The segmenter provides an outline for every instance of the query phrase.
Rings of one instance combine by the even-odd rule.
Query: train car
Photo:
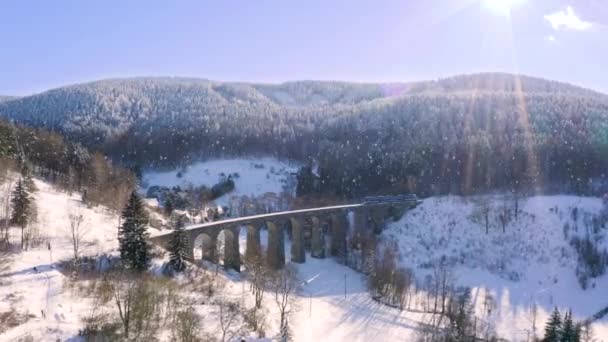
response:
[[[414,194],[401,194],[403,195],[380,196],[370,196],[364,197],[364,203],[394,203],[401,202],[416,201],[418,200],[416,195]]]

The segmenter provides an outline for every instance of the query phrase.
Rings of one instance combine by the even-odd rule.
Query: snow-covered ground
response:
[[[82,318],[92,311],[94,300],[85,298],[66,287],[68,277],[58,269],[57,262],[72,259],[72,249],[68,236],[69,214],[82,214],[90,230],[85,239],[86,243],[81,255],[117,254],[116,228],[118,221],[115,215],[100,207],[88,208],[83,205],[78,194],[70,195],[57,191],[47,184],[36,180],[38,190],[35,195],[38,211],[38,224],[44,239],[51,243],[51,253],[45,243],[12,256],[9,268],[0,274],[2,293],[0,297],[0,314],[14,308],[19,312],[31,315],[28,321],[0,334],[0,341],[11,341],[29,337],[34,341],[77,340],[78,330],[83,328]],[[308,257],[307,264],[298,265],[299,276],[303,283],[301,293],[297,298],[298,309],[291,320],[296,341],[338,341],[342,340],[367,341],[376,338],[382,340],[406,336],[411,333],[416,324],[405,314],[373,302],[365,290],[365,282],[361,275],[346,267],[338,264],[331,259],[318,260]],[[252,298],[248,290],[249,285],[232,271],[226,274],[221,272],[220,277],[226,281],[220,296],[251,306]],[[208,305],[198,307],[197,311],[204,317],[205,331],[218,335],[217,310]],[[278,328],[278,313],[271,294],[267,294],[263,304],[269,310],[268,335],[274,336]],[[17,230],[13,230],[13,242],[17,242]],[[267,239],[265,230],[261,237],[264,243]],[[289,242],[285,252],[289,260]],[[345,275],[347,296],[344,296]],[[46,318],[42,317],[43,310]]]
[[[38,190],[34,195],[38,216],[37,226],[42,243],[23,252],[12,254],[10,268],[0,274],[0,312],[6,312],[14,307],[19,313],[33,315],[28,321],[21,325],[0,334],[0,341],[15,341],[30,335],[33,341],[63,341],[75,336],[82,325],[80,320],[84,313],[90,311],[91,302],[82,298],[76,298],[63,287],[66,277],[57,267],[57,262],[73,258],[72,246],[69,239],[69,215],[82,215],[84,219],[82,224],[88,232],[84,237],[82,255],[92,256],[116,250],[118,218],[102,207],[88,208],[81,203],[79,195],[70,195],[57,191],[48,184],[35,180]],[[19,244],[19,233],[14,229],[12,239],[13,244]],[[41,317],[44,311],[46,318]]]
[[[602,207],[602,199],[560,195],[556,196],[537,196],[520,200],[520,210],[517,220],[513,217],[506,225],[504,234],[497,215],[504,206],[512,208],[514,203],[512,198],[501,196],[470,198],[451,196],[426,199],[420,206],[409,212],[399,221],[390,224],[383,236],[398,242],[402,264],[413,269],[419,279],[432,272],[430,263],[438,262],[443,256],[451,267],[456,281],[459,285],[471,287],[478,295],[487,289],[498,304],[493,314],[499,336],[514,340],[524,340],[531,328],[533,303],[538,305],[538,327],[542,328],[547,315],[555,306],[565,310],[571,308],[575,319],[582,320],[608,306],[608,275],[590,280],[588,289],[583,291],[575,275],[577,252],[568,244],[572,235],[584,236],[590,228],[592,215],[599,213]],[[608,340],[608,317],[593,325],[600,340]],[[479,217],[479,209],[484,201],[490,202],[489,233],[485,234],[485,220]],[[603,247],[608,247],[608,228],[599,233]],[[570,227],[567,240],[563,235],[566,223]],[[572,216],[572,211],[576,206],[578,213],[576,222]]]
[[[535,301],[538,305],[538,332],[542,331],[547,313],[554,306],[572,309],[576,319],[586,318],[608,304],[608,277],[594,279],[595,287],[582,291],[574,275],[575,254],[564,238],[563,227],[566,222],[574,225],[570,212],[575,205],[580,209],[577,233],[573,229],[569,234],[580,234],[584,232],[586,213],[597,213],[601,207],[600,199],[568,196],[539,196],[520,201],[521,211],[517,221],[507,224],[505,233],[494,221],[487,236],[483,225],[472,218],[478,202],[457,197],[442,197],[427,199],[416,209],[407,213],[400,221],[392,223],[383,234],[386,239],[395,239],[400,247],[403,264],[413,268],[420,279],[430,269],[425,265],[445,254],[452,263],[457,283],[474,287],[474,299],[485,288],[492,293],[498,304],[492,318],[500,335],[514,341],[524,340],[531,325],[530,306]],[[28,321],[0,334],[0,341],[12,341],[30,335],[34,341],[72,340],[83,326],[82,318],[94,307],[93,301],[66,288],[67,276],[57,268],[57,261],[72,258],[72,252],[67,233],[70,214],[82,214],[89,229],[83,255],[117,254],[117,216],[100,207],[88,208],[83,205],[78,194],[70,195],[57,191],[47,184],[36,180],[38,191],[35,195],[38,211],[38,227],[44,241],[51,242],[51,252],[46,243],[13,255],[8,269],[0,271],[0,314],[14,308],[19,312],[31,315]],[[306,264],[296,265],[303,288],[297,297],[298,309],[290,321],[296,341],[374,341],[411,340],[418,324],[428,318],[415,311],[402,311],[379,304],[369,297],[363,276],[329,258],[321,260],[307,256]],[[228,297],[251,306],[252,298],[248,290],[249,286],[236,272],[220,273],[225,282],[220,296]],[[208,304],[197,305],[197,310],[203,317],[206,332],[218,334],[217,309]],[[278,314],[271,296],[267,293],[264,302],[269,311],[267,336],[275,336],[278,326]],[[608,341],[608,322],[606,318],[593,325],[598,341]],[[502,205],[502,199],[498,196],[491,203],[496,206]],[[285,254],[289,260],[290,249],[288,241]],[[268,236],[262,231],[262,243],[266,242]]]
[[[148,171],[143,174],[143,185],[145,189],[155,185],[168,187],[194,185],[194,186],[203,185],[210,187],[218,183],[222,174],[226,176],[238,174],[238,177],[233,177],[235,188],[232,192],[217,199],[216,202],[221,205],[226,205],[230,196],[259,196],[269,192],[279,193],[285,191],[292,192],[296,189],[292,174],[298,171],[299,164],[294,162],[282,161],[275,158],[267,157],[265,158],[221,159],[199,162],[182,169],[161,172],[155,171]]]

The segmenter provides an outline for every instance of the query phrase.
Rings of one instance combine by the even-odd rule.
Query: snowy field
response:
[[[215,200],[219,205],[225,205],[230,196],[259,196],[269,192],[279,193],[284,191],[293,192],[295,188],[295,183],[290,174],[297,172],[300,165],[296,163],[278,160],[273,157],[254,159],[232,159],[210,160],[193,164],[183,169],[161,172],[153,171],[145,172],[143,176],[143,185],[145,189],[155,185],[168,187],[179,186],[185,187],[190,184],[195,186],[204,185],[210,188],[219,181],[222,174],[226,176],[238,174],[238,177],[233,177],[235,184],[235,190]]]
[[[600,199],[565,196],[541,196],[522,200],[520,217],[506,225],[505,234],[494,221],[487,236],[484,225],[473,218],[477,202],[456,197],[442,197],[427,199],[416,209],[407,213],[401,220],[390,224],[383,237],[398,241],[402,256],[402,263],[413,268],[420,279],[429,270],[428,263],[444,255],[453,263],[456,283],[474,287],[474,298],[487,288],[497,300],[497,307],[492,316],[499,334],[513,341],[525,340],[531,325],[531,303],[538,303],[538,333],[542,331],[547,313],[554,306],[572,309],[576,319],[586,318],[608,304],[608,277],[594,279],[595,287],[582,291],[574,275],[575,254],[564,238],[563,226],[566,222],[575,225],[569,212],[574,205],[582,209],[579,218],[578,235],[584,231],[585,212],[592,213],[601,210]],[[88,208],[82,205],[79,194],[69,195],[55,190],[44,182],[35,181],[39,190],[35,193],[41,239],[51,243],[51,252],[46,242],[23,252],[12,254],[9,268],[0,270],[0,313],[13,309],[29,318],[25,323],[0,333],[0,341],[16,341],[29,336],[34,341],[79,341],[77,333],[83,326],[82,318],[93,310],[94,304],[91,298],[76,294],[67,286],[68,276],[57,268],[58,261],[71,259],[72,251],[67,234],[69,214],[82,214],[89,229],[83,255],[117,254],[117,217],[101,207]],[[296,341],[378,341],[411,340],[419,323],[428,320],[422,312],[402,311],[379,304],[370,298],[362,275],[329,259],[314,259],[307,255],[307,263],[297,266],[302,287],[297,299],[298,309],[290,321]],[[250,307],[253,300],[248,290],[249,284],[233,271],[218,275],[225,282],[221,296],[231,298]],[[217,308],[201,298],[195,310],[203,316],[206,332],[218,335]],[[266,294],[264,305],[269,311],[268,336],[275,336],[278,326],[278,314],[271,296]],[[598,342],[608,340],[608,322],[606,318],[593,325]],[[17,243],[17,230],[13,230],[12,241]],[[155,265],[162,263],[166,258],[153,260]],[[289,260],[290,248],[287,242],[286,255]],[[491,202],[497,205],[503,201],[497,198]],[[268,239],[263,230],[262,243]],[[197,266],[189,268],[194,274]]]

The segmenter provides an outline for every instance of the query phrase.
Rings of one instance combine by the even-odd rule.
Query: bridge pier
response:
[[[346,254],[346,240],[348,228],[348,221],[344,213],[337,214],[331,214],[331,255],[340,259],[345,260]]]
[[[193,237],[192,234],[187,234],[187,247],[186,252],[187,250],[187,255],[186,257],[188,260],[195,261],[194,252],[194,242],[195,242]]]
[[[319,219],[315,215],[311,219],[312,223],[311,232],[311,256],[317,258],[325,258],[325,243],[321,223]]]
[[[292,217],[294,218],[290,218],[292,236],[291,253],[291,261],[297,263],[305,263],[304,235],[304,231],[301,219],[296,217]]]
[[[354,233],[365,231],[367,227],[369,212],[367,209],[363,208],[358,208],[353,211],[354,228],[353,226]]]
[[[231,227],[224,230],[224,236],[225,240],[224,251],[224,268],[229,269],[233,269],[240,273],[240,268],[241,262],[240,262],[239,239],[239,227]]]
[[[245,258],[248,260],[254,260],[261,255],[262,251],[261,247],[260,232],[260,227],[254,224],[250,224],[246,226],[247,232],[246,247]]]
[[[267,263],[270,268],[275,269],[281,269],[285,264],[284,230],[282,223],[278,223],[271,221],[266,221],[266,224],[268,231]]]
[[[386,209],[382,207],[379,206],[371,209],[370,208],[371,220],[373,224],[373,229],[374,233],[378,235],[379,234],[384,230],[385,221],[386,217]]]

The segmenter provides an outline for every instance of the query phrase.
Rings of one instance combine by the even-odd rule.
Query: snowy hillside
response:
[[[531,328],[533,303],[538,306],[541,328],[547,314],[556,306],[563,309],[571,308],[576,319],[580,320],[588,318],[608,305],[608,274],[588,280],[588,290],[583,290],[576,277],[577,253],[569,242],[574,235],[582,237],[589,232],[601,247],[608,248],[608,229],[602,227],[596,235],[592,231],[593,215],[599,213],[602,208],[602,199],[571,196],[537,196],[520,200],[518,218],[510,217],[503,233],[499,215],[503,207],[515,205],[512,198],[501,196],[467,198],[448,196],[427,199],[418,207],[404,216],[400,221],[392,223],[384,233],[384,237],[397,242],[401,256],[401,263],[413,269],[420,280],[434,271],[432,265],[445,260],[451,269],[457,284],[473,288],[478,295],[487,289],[498,304],[492,315],[499,335],[514,340],[524,339]],[[593,326],[604,340],[608,340],[608,318],[604,319]],[[486,235],[483,208],[488,208],[489,230]],[[478,309],[482,304],[478,298]]]
[[[88,232],[83,238],[82,256],[96,256],[115,251],[117,244],[117,233],[118,217],[101,207],[88,208],[81,203],[79,196],[71,196],[57,191],[44,182],[36,181],[37,191],[34,196],[38,214],[37,227],[39,243],[28,250],[9,255],[8,269],[0,269],[0,286],[2,293],[0,300],[0,312],[6,313],[14,309],[21,316],[29,318],[17,327],[0,332],[0,341],[13,341],[30,336],[33,341],[46,341],[65,340],[74,336],[82,326],[81,321],[83,314],[89,311],[93,303],[86,299],[73,297],[72,293],[65,288],[67,276],[58,266],[59,262],[73,258],[72,246],[69,237],[69,215],[82,215],[84,219],[82,224]],[[13,230],[12,242],[19,242],[18,230]]]
[[[245,159],[221,159],[199,162],[182,169],[164,172],[145,172],[143,176],[143,186],[146,190],[152,185],[169,187],[180,186],[184,188],[190,185],[196,186],[204,185],[210,188],[222,178],[231,175],[235,183],[235,190],[217,199],[216,204],[223,205],[228,203],[230,196],[244,196],[257,197],[269,192],[277,193],[286,192],[293,194],[295,187],[295,178],[292,174],[298,171],[298,164],[279,160],[269,157],[256,159],[251,158]]]

